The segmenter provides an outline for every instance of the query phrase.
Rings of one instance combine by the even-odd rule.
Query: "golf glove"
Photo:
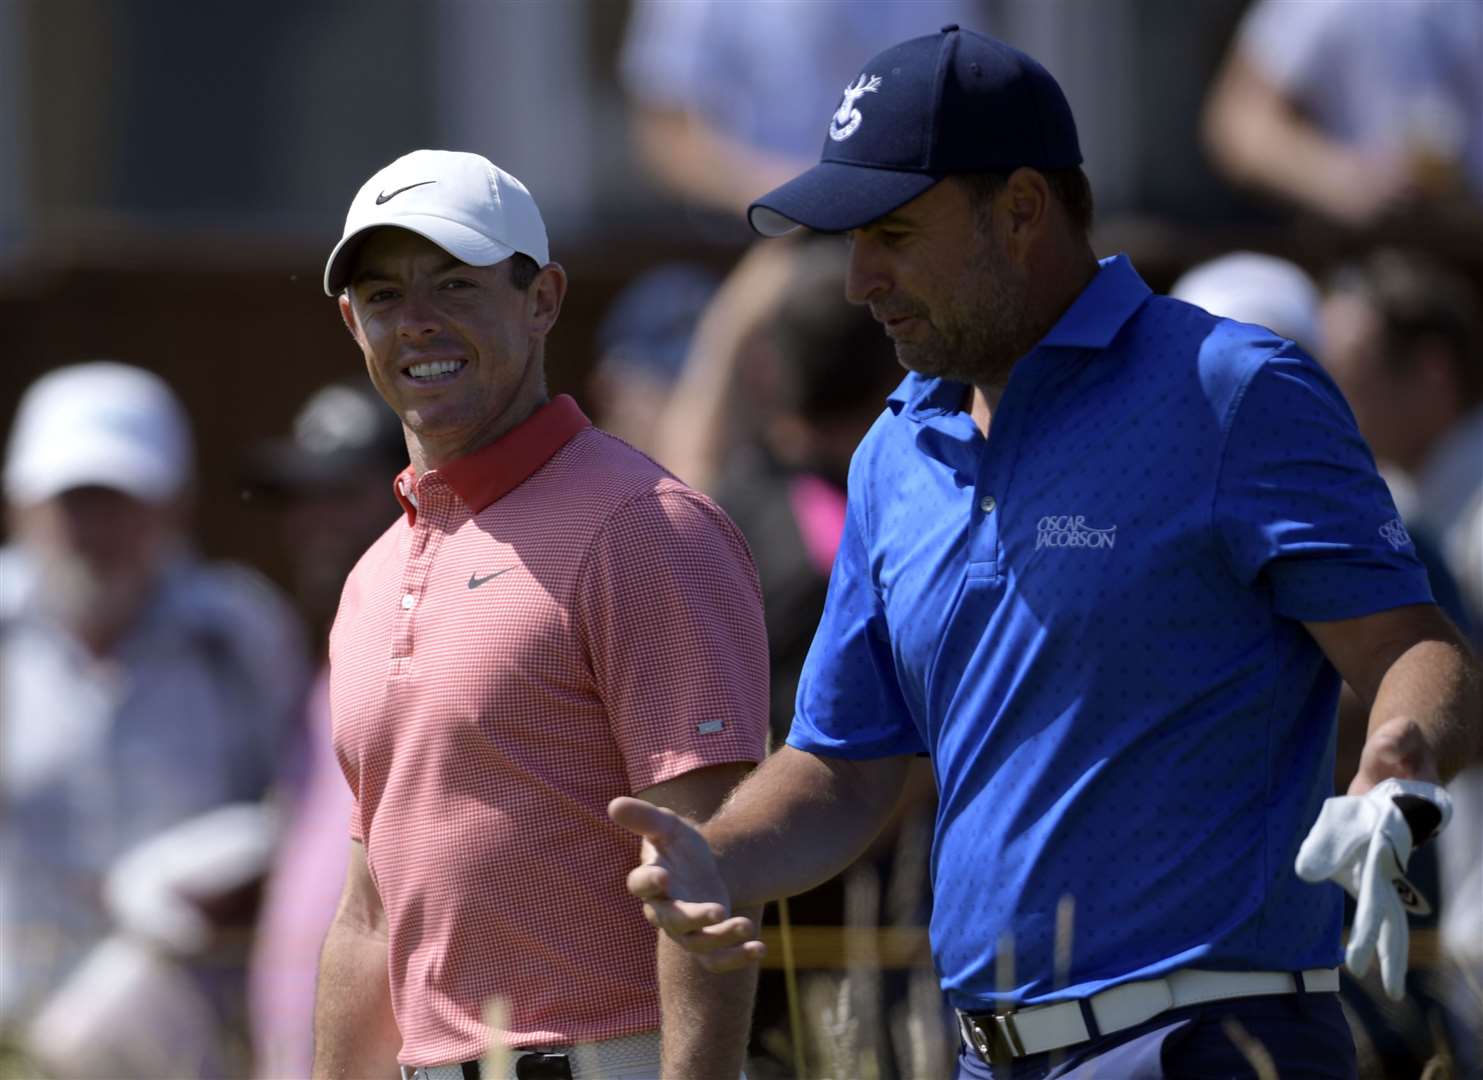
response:
[[[1325,799],[1320,815],[1299,849],[1294,869],[1302,880],[1313,883],[1331,880],[1342,886],[1356,901],[1356,909],[1344,963],[1356,977],[1364,977],[1378,950],[1382,983],[1387,994],[1396,1001],[1403,997],[1408,954],[1407,913],[1430,914],[1430,906],[1404,876],[1410,853],[1446,825],[1452,813],[1451,799],[1440,786],[1419,781],[1386,779],[1362,796],[1344,796]]]

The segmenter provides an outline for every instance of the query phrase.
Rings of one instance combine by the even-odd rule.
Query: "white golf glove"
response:
[[[1386,779],[1362,796],[1344,796],[1325,799],[1319,817],[1300,847],[1294,866],[1299,877],[1312,884],[1332,879],[1356,899],[1356,911],[1344,963],[1356,977],[1364,977],[1378,949],[1382,981],[1385,991],[1394,1001],[1403,998],[1408,955],[1407,912],[1428,915],[1431,907],[1403,875],[1412,851],[1447,824],[1453,811],[1450,798],[1442,787],[1421,781]]]

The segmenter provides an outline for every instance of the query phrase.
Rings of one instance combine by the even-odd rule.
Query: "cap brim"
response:
[[[755,201],[748,209],[748,222],[757,233],[770,237],[780,236],[800,226],[823,232],[842,232],[863,226],[914,199],[939,182],[941,177],[926,173],[896,171],[836,162],[822,162]]]
[[[515,248],[498,242],[463,224],[442,217],[410,214],[384,220],[369,222],[343,237],[333,250],[327,262],[324,277],[325,294],[333,297],[346,287],[355,256],[361,243],[370,231],[386,227],[403,229],[422,236],[470,266],[486,266],[495,264],[515,253]]]
[[[44,460],[15,462],[7,477],[7,496],[16,504],[29,505],[49,500],[69,490],[85,487],[101,487],[120,492],[146,503],[164,504],[179,494],[185,486],[186,472],[184,465],[120,440],[93,439],[47,456]]]

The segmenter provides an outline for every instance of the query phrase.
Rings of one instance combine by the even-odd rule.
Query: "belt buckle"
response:
[[[964,1025],[970,1044],[985,1062],[992,1065],[1007,1064],[1015,1058],[1026,1056],[1026,1050],[1014,1023],[1013,1017],[1014,1009],[1008,1011],[974,1015],[964,1014]]]

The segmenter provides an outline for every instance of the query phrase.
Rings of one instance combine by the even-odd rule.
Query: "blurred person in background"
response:
[[[792,277],[793,257],[789,245],[755,245],[747,250],[727,274],[698,320],[682,367],[657,422],[653,438],[656,458],[688,483],[713,494],[729,459],[739,447],[755,444],[762,438],[761,428],[776,393],[776,355],[770,339],[772,321]]]
[[[715,496],[749,539],[762,583],[771,657],[773,740],[781,744],[792,721],[799,672],[822,610],[828,579],[845,521],[845,485],[851,455],[902,375],[890,344],[868,313],[842,299],[847,255],[842,243],[827,239],[784,247],[788,253],[775,308],[763,316],[765,356],[756,358],[770,370],[768,398],[757,402],[759,438],[733,446],[720,464]]]
[[[243,482],[248,495],[275,512],[282,546],[290,558],[292,597],[311,630],[315,647],[322,656],[347,572],[375,536],[395,517],[398,507],[388,478],[405,465],[407,453],[400,421],[368,384],[359,378],[328,383],[311,394],[294,417],[289,436],[266,440],[250,449],[243,460]]]
[[[1367,228],[1398,214],[1455,214],[1476,228],[1483,202],[1483,25],[1483,3],[1419,3],[1408,0],[1329,0],[1319,3],[1260,0],[1249,9],[1207,103],[1203,131],[1215,162],[1231,179],[1347,227]]]
[[[1337,271],[1329,282],[1321,310],[1322,358],[1350,402],[1361,430],[1381,462],[1402,514],[1436,538],[1470,608],[1475,642],[1479,640],[1483,609],[1483,352],[1479,298],[1467,283],[1420,255],[1387,249]],[[1442,989],[1462,1076],[1483,1075],[1483,856],[1483,763],[1475,762],[1448,784],[1456,806],[1455,830],[1438,837],[1437,856],[1443,902],[1439,927],[1443,966]]]
[[[1474,614],[1483,612],[1483,336],[1479,297],[1470,284],[1422,255],[1386,249],[1339,269],[1329,281],[1321,311],[1322,360],[1342,389],[1375,456],[1386,467],[1400,509],[1437,538]]]
[[[291,436],[255,446],[246,463],[247,490],[277,514],[292,573],[293,597],[313,630],[320,667],[307,701],[301,727],[277,789],[284,817],[280,843],[267,879],[249,970],[249,999],[255,1075],[266,1080],[310,1076],[313,1052],[313,1008],[318,955],[337,906],[346,871],[345,831],[354,803],[333,752],[328,693],[327,642],[342,586],[354,563],[399,512],[390,480],[406,463],[407,452],[401,423],[364,379],[332,383],[313,392],[294,419]]]
[[[1280,257],[1251,251],[1237,251],[1214,258],[1190,268],[1175,281],[1168,295],[1200,307],[1215,315],[1261,326],[1295,342],[1311,353],[1317,353],[1319,290],[1315,281],[1298,265]]]
[[[762,587],[769,649],[772,743],[781,746],[792,722],[800,673],[820,618],[846,515],[846,479],[852,454],[902,375],[891,345],[867,311],[844,300],[847,250],[835,237],[783,245],[778,288],[767,291],[775,306],[757,311],[760,333],[754,349],[729,351],[731,358],[765,368],[768,373],[750,399],[756,414],[756,436],[731,445],[720,464],[714,494],[750,542]],[[925,926],[930,913],[926,867],[934,793],[930,771],[920,762],[896,818],[852,870],[787,901],[792,925],[842,927],[868,916],[868,923]],[[866,1001],[871,988],[850,986],[849,1019],[860,1024],[859,1041],[884,1078],[914,1073],[908,1042],[893,1023],[908,996],[906,980],[887,972],[882,995]],[[750,1071],[761,1075],[760,1055],[771,1053],[778,1068],[792,1063],[777,1037],[786,1022],[783,974],[764,970],[759,979]],[[951,1055],[951,1030],[937,1009],[930,1018],[941,1064]],[[850,906],[850,892],[874,895],[863,914]]]
[[[758,191],[774,187],[810,164],[818,152],[820,137],[816,117],[836,107],[861,55],[870,55],[896,40],[932,31],[944,23],[983,24],[985,0],[830,0],[798,4],[783,0],[689,0],[683,3],[636,0],[620,55],[620,76],[629,98],[631,131],[641,160],[665,187],[691,203],[730,215],[742,211]]]
[[[619,292],[610,305],[597,330],[598,359],[586,382],[586,396],[603,429],[656,458],[660,455],[657,428],[683,366],[698,321],[720,282],[716,273],[695,263],[664,263],[645,272]]]
[[[56,369],[26,390],[15,417],[5,461],[4,485],[12,544],[0,552],[0,998],[0,1022],[39,1068],[60,1076],[211,1076],[242,1072],[244,942],[259,881],[273,841],[273,818],[263,803],[304,686],[303,640],[289,609],[265,582],[241,567],[204,563],[190,550],[186,526],[193,465],[188,421],[167,384],[148,372],[114,362]]]

